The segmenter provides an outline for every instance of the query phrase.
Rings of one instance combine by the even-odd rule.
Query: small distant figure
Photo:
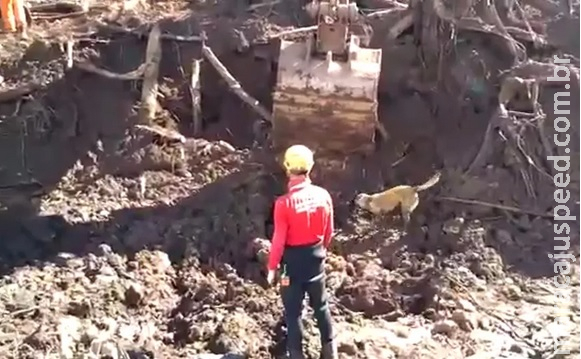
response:
[[[2,19],[3,27],[6,32],[19,32],[25,37],[27,33],[27,24],[26,13],[24,4],[24,0],[0,0]]]

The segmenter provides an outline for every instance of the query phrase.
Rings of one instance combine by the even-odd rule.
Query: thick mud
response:
[[[66,66],[58,44],[32,37],[24,51],[2,61],[3,88],[35,79],[40,89],[27,96],[0,103],[0,203],[5,207],[0,216],[0,247],[2,331],[0,336],[2,356],[15,358],[90,352],[115,357],[126,351],[131,357],[189,357],[202,353],[232,353],[254,358],[279,357],[284,349],[284,327],[277,290],[266,287],[264,268],[265,239],[272,235],[272,204],[285,188],[284,177],[271,152],[260,146],[255,124],[259,117],[231,92],[211,65],[203,61],[202,75],[203,134],[193,138],[189,80],[192,59],[201,57],[199,43],[164,41],[160,77],[160,125],[178,130],[188,138],[183,146],[162,145],[154,136],[134,130],[135,114],[141,86],[137,81],[112,80]],[[543,212],[553,209],[552,178],[534,175],[534,197],[528,192],[518,168],[504,146],[496,144],[486,163],[466,176],[465,172],[478,152],[497,100],[496,78],[486,78],[478,64],[485,60],[489,72],[496,74],[507,67],[492,47],[469,35],[457,47],[457,61],[446,66],[440,90],[422,73],[412,33],[386,46],[377,23],[370,45],[383,47],[383,69],[379,93],[379,114],[392,139],[367,158],[318,159],[313,178],[331,191],[336,205],[337,233],[327,267],[333,314],[337,323],[341,355],[346,358],[465,358],[479,353],[493,356],[546,357],[551,333],[543,329],[554,317],[556,303],[550,292],[554,267],[547,255],[553,251],[552,219],[526,210],[511,213],[485,204],[494,202]],[[163,32],[187,36],[206,30],[210,45],[247,92],[270,108],[276,66],[277,42],[256,44],[281,27],[301,25],[300,11],[288,4],[251,14],[224,1],[210,11],[191,3],[197,13],[164,2],[117,21],[133,29],[174,12],[160,22]],[[403,235],[399,216],[377,219],[356,210],[351,202],[357,192],[373,192],[399,183],[421,183],[437,170],[443,170],[443,181],[423,195],[407,235]],[[117,73],[129,72],[143,63],[146,41],[133,33],[120,33],[109,28],[76,43],[75,56]],[[576,299],[562,309],[570,319],[557,329],[579,333],[579,308]],[[553,88],[545,87],[540,100],[551,124]],[[307,351],[315,357],[318,346],[313,324],[307,324]],[[572,203],[579,201],[577,164],[571,172]],[[457,204],[441,197],[477,199],[486,205]],[[571,234],[571,252],[578,256],[578,225]],[[579,118],[579,103],[574,104],[570,118]],[[240,32],[252,46],[241,48]],[[578,82],[571,96],[578,99]]]

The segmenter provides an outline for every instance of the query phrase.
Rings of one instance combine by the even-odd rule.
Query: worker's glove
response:
[[[267,276],[267,283],[271,286],[274,281],[275,275],[275,271],[273,270],[269,270]]]

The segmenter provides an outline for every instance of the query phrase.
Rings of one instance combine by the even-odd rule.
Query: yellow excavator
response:
[[[356,3],[348,0],[311,1],[305,8],[308,15],[317,21],[317,29],[315,33],[310,33],[306,41],[301,42],[281,40],[276,84],[273,99],[273,119],[271,137],[273,147],[277,151],[298,143],[306,145],[319,154],[336,154],[371,153],[374,149],[376,125],[378,120],[377,111],[377,101],[378,83],[380,74],[382,50],[361,47],[361,38],[353,34],[352,25],[357,23],[359,16]]]

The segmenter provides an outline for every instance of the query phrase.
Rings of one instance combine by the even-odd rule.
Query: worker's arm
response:
[[[275,202],[274,215],[274,232],[271,244],[268,265],[268,270],[276,270],[281,260],[286,242],[288,230],[288,225],[286,213],[286,203],[282,200],[278,200]]]
[[[325,231],[324,240],[324,244],[325,248],[328,248],[330,244],[334,230],[334,214],[333,203],[331,198],[329,194],[328,204],[327,215],[327,225]]]

